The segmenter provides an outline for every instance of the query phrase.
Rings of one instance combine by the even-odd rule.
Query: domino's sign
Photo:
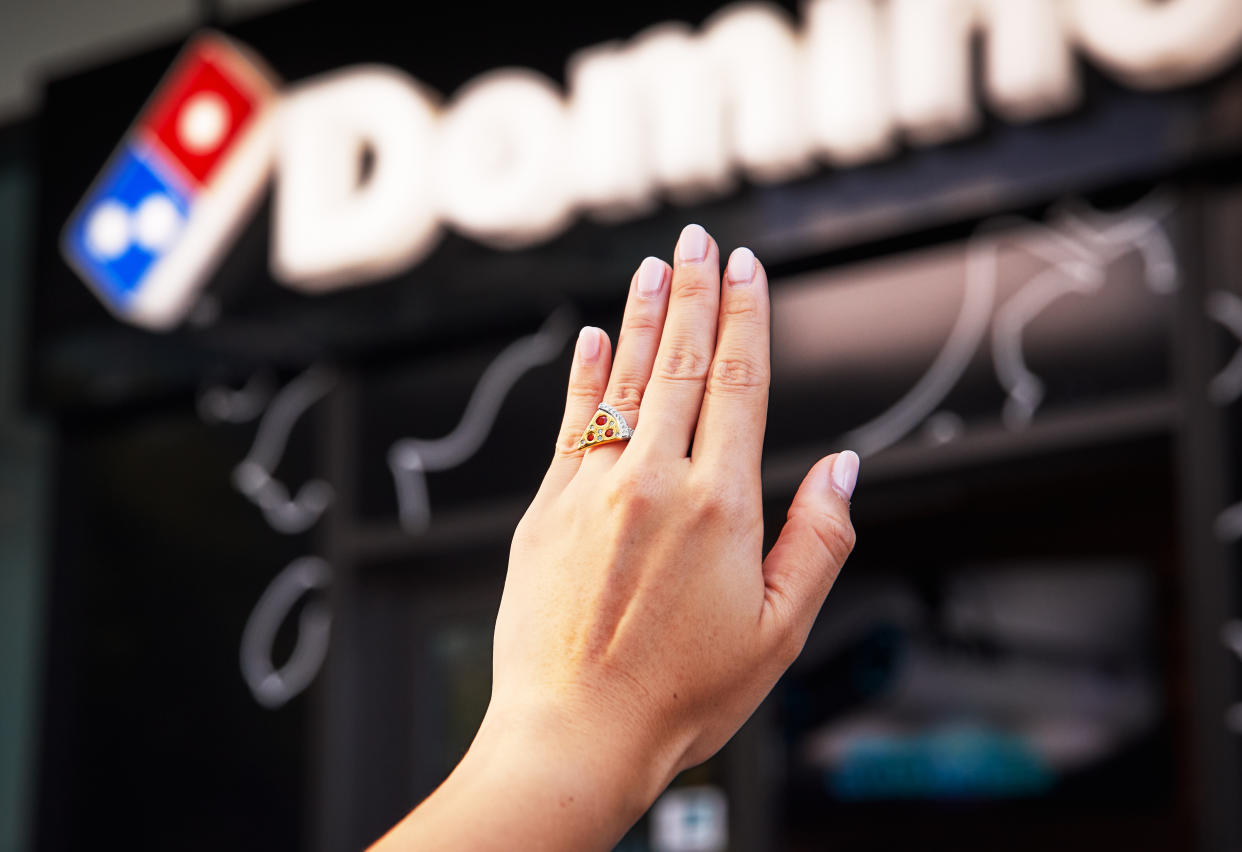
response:
[[[64,231],[61,248],[67,261],[118,317],[151,328],[169,328],[183,317],[263,190],[271,167],[272,109],[277,99],[274,80],[257,59],[224,38],[213,34],[198,37],[184,50],[96,180]]]
[[[276,280],[308,293],[359,285],[409,269],[430,252],[446,227],[494,247],[521,247],[552,238],[581,214],[612,221],[644,214],[662,200],[687,201],[728,193],[740,173],[759,182],[785,181],[826,165],[841,167],[889,156],[903,144],[933,144],[970,134],[982,117],[972,73],[972,40],[984,40],[983,96],[992,111],[1013,122],[1064,113],[1079,104],[1079,54],[1127,86],[1163,90],[1200,81],[1230,65],[1242,46],[1242,2],[1226,0],[810,0],[800,22],[765,2],[735,4],[719,11],[698,30],[676,23],[657,24],[629,40],[590,47],[569,58],[564,89],[530,69],[488,71],[465,85],[447,101],[404,72],[380,65],[340,69],[283,89],[255,55],[220,34],[204,33],[189,42],[70,219],[62,239],[63,255],[109,309],[125,321],[153,329],[171,329],[184,317],[274,177],[271,267]]]

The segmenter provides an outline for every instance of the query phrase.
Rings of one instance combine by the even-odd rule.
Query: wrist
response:
[[[541,849],[550,852],[612,849],[673,778],[683,749],[669,748],[670,738],[657,736],[651,726],[628,724],[618,715],[567,710],[572,701],[520,708],[491,706],[467,754],[444,783],[376,845],[377,850],[444,848],[471,850]]]
[[[503,779],[510,788],[520,787],[557,806],[559,816],[579,815],[598,829],[606,825],[615,842],[649,807],[675,776],[681,752],[652,726],[614,717],[603,723],[603,714],[573,709],[573,701],[528,707],[499,707],[493,702],[459,770],[468,777]]]

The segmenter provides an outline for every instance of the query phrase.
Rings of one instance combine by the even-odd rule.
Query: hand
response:
[[[674,269],[652,257],[633,276],[615,360],[602,330],[583,328],[575,352],[564,419],[552,465],[516,533],[495,633],[493,698],[475,743],[444,794],[461,802],[499,788],[509,795],[513,813],[470,832],[480,848],[609,848],[678,772],[710,757],[734,734],[797,655],[824,599],[854,544],[848,509],[859,462],[853,452],[830,456],[813,466],[793,500],[785,528],[764,560],[760,468],[769,381],[769,315],[766,273],[746,248],[733,252],[722,286],[718,247],[702,228],[691,224],[680,235]],[[635,430],[632,440],[574,451],[578,440],[602,399],[619,409]]]

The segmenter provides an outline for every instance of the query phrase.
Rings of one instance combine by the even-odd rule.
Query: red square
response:
[[[227,42],[213,37],[203,37],[189,47],[161,83],[139,125],[155,137],[194,188],[208,183],[215,168],[224,160],[239,134],[264,101],[272,97],[273,91],[261,72]]]

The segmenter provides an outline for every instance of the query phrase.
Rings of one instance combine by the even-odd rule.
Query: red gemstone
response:
[[[605,438],[609,438],[613,437],[614,432],[612,429],[608,429],[605,433]]]
[[[589,442],[593,441],[595,436],[593,432],[588,432],[585,437],[588,442]]]
[[[596,418],[596,424],[602,426],[606,424],[607,420],[606,416],[602,415]]]

